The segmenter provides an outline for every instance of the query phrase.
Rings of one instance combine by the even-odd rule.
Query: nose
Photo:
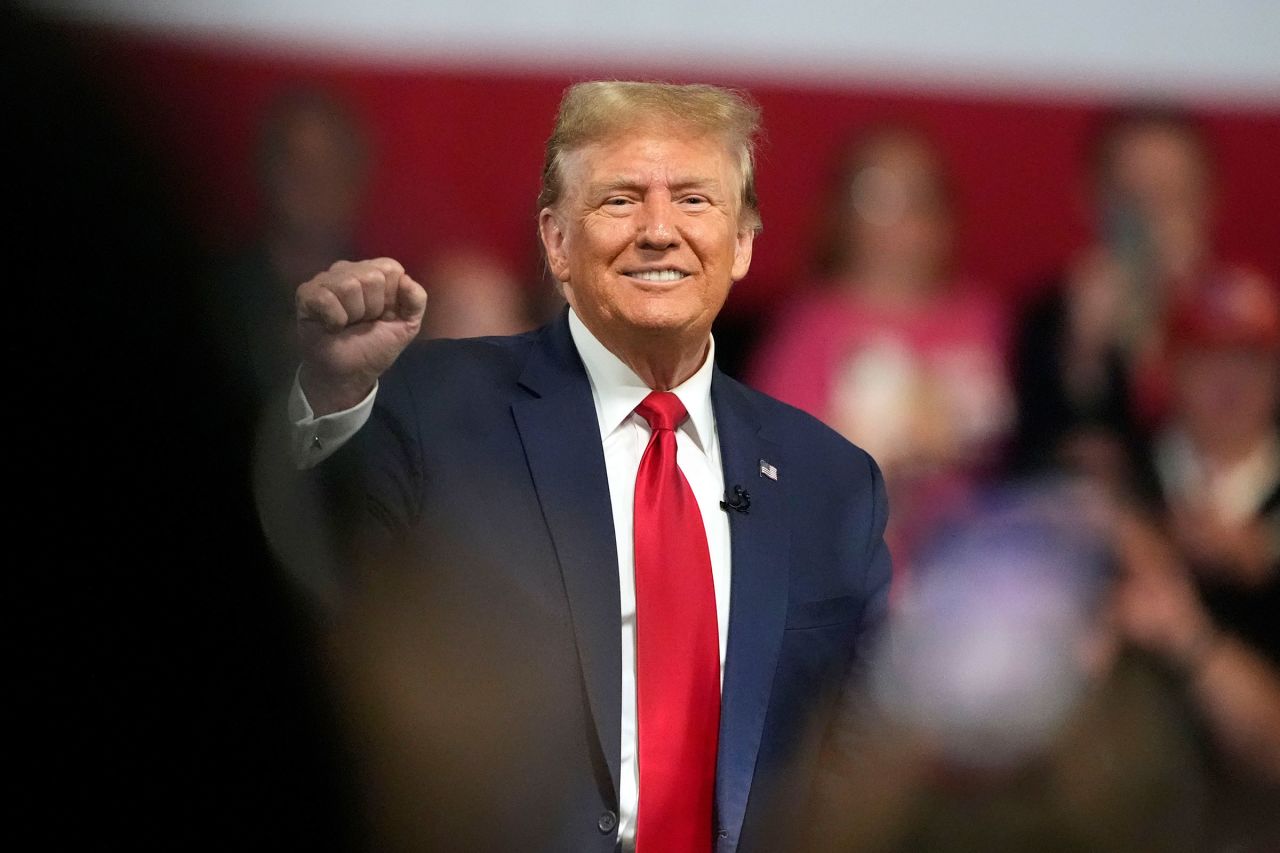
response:
[[[669,249],[680,241],[675,222],[675,207],[669,198],[649,196],[644,200],[637,223],[637,245],[642,249],[661,250]]]

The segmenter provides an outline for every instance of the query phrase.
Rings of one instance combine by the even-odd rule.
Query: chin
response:
[[[697,324],[697,314],[686,310],[680,310],[665,306],[651,306],[627,312],[625,316],[627,323],[635,328],[656,333],[663,332],[680,332],[688,329]]]

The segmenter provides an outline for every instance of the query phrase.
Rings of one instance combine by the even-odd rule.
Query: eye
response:
[[[632,199],[620,196],[609,197],[604,203],[604,206],[618,208],[627,206],[633,203]]]
[[[694,194],[685,196],[680,199],[681,204],[686,206],[699,207],[705,206],[709,203],[709,199],[701,195]]]

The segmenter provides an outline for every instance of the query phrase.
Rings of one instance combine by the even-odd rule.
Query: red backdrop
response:
[[[462,242],[490,248],[518,270],[532,275],[537,265],[533,207],[542,150],[562,88],[573,80],[591,78],[590,69],[569,74],[466,71],[290,56],[125,34],[80,31],[74,35],[79,53],[162,161],[180,201],[211,248],[228,247],[250,236],[257,209],[251,167],[256,120],[270,99],[284,87],[299,84],[326,86],[351,105],[368,126],[376,158],[359,244],[364,251],[394,256],[412,264],[436,246]],[[960,269],[1014,297],[1061,260],[1086,234],[1078,166],[1082,141],[1103,103],[1028,95],[983,97],[871,87],[805,85],[729,78],[712,81],[748,87],[764,109],[766,133],[758,184],[766,224],[749,277],[731,300],[731,311],[766,311],[803,278],[813,251],[825,179],[838,147],[857,128],[882,119],[908,119],[935,134],[956,174],[962,217]],[[1220,157],[1220,245],[1224,256],[1280,275],[1280,112],[1213,107],[1199,111]],[[644,76],[682,77],[650,69]],[[617,69],[600,69],[601,76],[619,76]]]

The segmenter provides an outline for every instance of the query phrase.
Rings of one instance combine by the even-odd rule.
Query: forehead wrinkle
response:
[[[670,181],[670,165],[665,163],[646,163],[630,173],[615,173],[608,178],[598,181],[589,180],[595,166],[593,156],[621,137],[611,135],[565,151],[561,163],[562,199],[576,198],[578,203],[586,203],[602,194],[620,190],[640,191],[658,181],[668,186],[671,191],[701,189],[716,200],[729,202],[740,213],[742,207],[736,184],[743,180],[738,161],[720,146],[712,156],[712,173],[705,174],[681,175]],[[730,183],[727,187],[721,177],[727,177]],[[715,175],[726,170],[731,174]]]
[[[683,178],[669,182],[669,187],[674,191],[690,189],[700,189],[713,191],[718,194],[721,188],[721,182],[718,178],[709,176],[704,177],[700,176]]]
[[[600,181],[589,183],[586,188],[590,193],[595,194],[624,189],[639,189],[648,185],[652,181],[647,181],[637,173],[630,175],[620,175]]]

